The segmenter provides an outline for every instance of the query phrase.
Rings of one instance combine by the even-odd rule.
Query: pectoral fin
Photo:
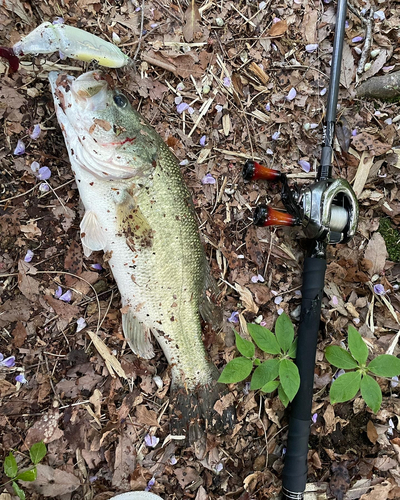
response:
[[[100,225],[96,215],[94,211],[88,210],[85,214],[80,224],[81,236],[85,257],[89,257],[92,251],[97,251],[104,250],[106,246],[107,241],[106,236]]]
[[[150,338],[151,336],[149,327],[147,327],[136,318],[130,310],[127,314],[122,314],[122,326],[125,337],[134,353],[145,359],[151,359],[154,355],[154,350]]]

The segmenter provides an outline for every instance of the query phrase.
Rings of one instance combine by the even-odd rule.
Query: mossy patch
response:
[[[400,262],[400,233],[398,229],[394,227],[389,218],[380,218],[379,232],[385,240],[387,250],[389,255],[389,259],[394,262]]]

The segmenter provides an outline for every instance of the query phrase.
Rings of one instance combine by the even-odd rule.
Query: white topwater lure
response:
[[[81,29],[63,24],[53,24],[49,22],[44,22],[12,47],[16,56],[31,54],[50,54],[59,50],[61,56],[84,61],[89,61],[96,60],[102,66],[113,68],[119,68],[132,63],[132,60],[115,45]]]

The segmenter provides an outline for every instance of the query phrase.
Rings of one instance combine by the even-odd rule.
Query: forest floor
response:
[[[289,415],[275,392],[266,396],[242,383],[228,386],[236,405],[237,423],[229,436],[208,435],[204,457],[170,437],[168,412],[169,378],[166,359],[159,347],[153,360],[138,359],[124,342],[121,328],[120,297],[110,270],[99,251],[84,259],[78,230],[83,211],[57,120],[46,74],[53,68],[77,75],[91,67],[78,61],[60,60],[58,54],[25,58],[19,71],[10,75],[6,60],[0,61],[1,168],[0,325],[0,463],[12,450],[21,468],[28,466],[28,448],[43,439],[48,450],[35,482],[23,484],[29,498],[90,499],[105,500],[120,492],[148,488],[165,499],[272,499],[280,490]],[[82,28],[110,41],[118,36],[121,49],[136,61],[136,69],[109,71],[140,113],[148,119],[182,163],[183,176],[192,193],[207,254],[221,290],[225,322],[222,333],[205,329],[204,341],[211,359],[220,370],[237,355],[231,314],[237,311],[245,322],[258,321],[271,329],[282,310],[295,320],[298,316],[304,248],[301,228],[254,228],[251,213],[260,201],[282,208],[278,183],[242,182],[242,164],[249,157],[286,173],[300,186],[312,182],[319,162],[337,4],[303,0],[280,0],[200,3],[194,26],[187,1],[110,2],[95,0],[29,2],[5,0],[0,8],[0,44],[9,47],[44,21],[62,17],[67,24]],[[308,499],[340,498],[369,500],[400,499],[400,414],[399,388],[392,380],[378,379],[384,396],[381,410],[375,415],[358,396],[348,403],[330,405],[329,390],[335,370],[323,357],[326,345],[347,343],[347,326],[352,323],[367,341],[371,357],[385,353],[394,342],[394,355],[398,355],[400,265],[378,231],[382,219],[391,226],[396,250],[400,220],[400,169],[400,104],[358,99],[356,86],[369,77],[400,69],[399,34],[400,12],[393,1],[383,0],[372,24],[370,69],[357,75],[357,67],[367,32],[359,17],[349,11],[345,36],[333,175],[352,182],[361,207],[357,235],[346,245],[330,246],[315,373],[315,392],[309,454]],[[51,176],[43,182],[31,168],[33,161],[49,168]],[[352,0],[355,10],[369,17],[369,4]],[[25,154],[13,154],[19,138],[25,143]],[[37,140],[29,137],[37,123],[42,131]],[[377,295],[375,285],[382,285],[386,295]],[[15,377],[23,374],[27,383],[17,382]],[[1,484],[8,479],[0,470]],[[3,491],[13,493],[9,483]]]

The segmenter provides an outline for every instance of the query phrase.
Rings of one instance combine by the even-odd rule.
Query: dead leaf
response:
[[[337,500],[343,500],[344,496],[348,489],[350,485],[350,478],[348,470],[344,463],[339,464],[335,463],[332,466],[332,474],[331,479],[329,484],[330,490]]]
[[[391,469],[396,468],[397,464],[397,462],[395,459],[391,458],[386,455],[378,457],[374,460],[374,467],[379,470],[382,471],[387,471]]]
[[[184,15],[185,24],[182,30],[184,37],[186,42],[192,42],[195,37],[195,34],[200,31],[200,27],[199,22],[201,18],[200,12],[195,0],[191,0],[191,3],[187,9]]]
[[[137,438],[138,440],[137,434],[133,426],[127,426],[122,431],[119,437],[118,444],[115,451],[114,474],[113,473],[112,484],[120,489],[123,487],[124,489],[128,489],[130,476],[132,475],[136,467],[136,455],[134,451],[136,448]]]
[[[64,205],[65,206],[58,206],[53,209],[53,213],[54,215],[57,219],[61,220],[61,225],[64,231],[67,232],[70,228],[71,227],[76,214],[75,215],[75,211],[70,208],[69,207]]]
[[[63,435],[63,431],[58,428],[58,423],[60,416],[59,409],[51,409],[46,413],[29,428],[25,441],[25,446],[29,448],[35,443],[42,441],[45,443],[49,443],[59,438]]]
[[[160,427],[160,426],[157,420],[157,414],[156,412],[152,410],[148,410],[145,405],[139,405],[136,409],[136,416],[139,424],[141,424],[147,426],[151,426]]]
[[[199,475],[195,469],[191,467],[187,467],[183,468],[178,468],[174,470],[174,474],[175,474],[181,487],[184,489],[188,485],[193,482],[197,481],[199,479]]]
[[[361,156],[358,168],[356,174],[353,186],[354,191],[358,199],[363,190],[368,177],[372,166],[374,162],[374,156],[370,156],[365,150]]]
[[[74,305],[68,304],[62,301],[48,295],[44,297],[48,303],[54,310],[56,314],[63,318],[67,318],[72,319],[80,314],[79,307]]]
[[[372,155],[379,156],[385,153],[391,149],[390,145],[382,142],[377,139],[372,135],[366,132],[362,132],[352,138],[352,142],[355,149],[360,152],[365,151],[369,151]]]
[[[288,28],[287,22],[286,20],[282,20],[273,24],[270,29],[268,33],[268,36],[273,37],[277,37],[282,35],[286,32]]]
[[[15,386],[11,383],[4,379],[0,379],[0,397],[4,397],[14,393],[16,390]]]
[[[65,257],[64,264],[65,269],[71,273],[79,276],[82,272],[83,260],[83,254],[81,245],[73,239]],[[65,282],[67,286],[71,286],[76,279],[73,276],[67,275],[65,277]]]
[[[374,444],[375,444],[378,438],[378,434],[376,429],[372,421],[368,421],[367,428],[367,435],[369,440]]]
[[[387,481],[383,482],[383,483],[373,486],[373,488],[369,493],[365,494],[360,497],[360,500],[387,500],[388,496],[388,493],[392,490],[394,486],[390,483]]]
[[[17,324],[12,332],[14,346],[18,348],[22,346],[24,343],[27,337],[27,332],[25,327],[20,320],[19,322],[18,320]]]
[[[35,222],[33,223],[29,223],[24,226],[21,226],[20,229],[25,235],[27,239],[31,240],[35,240],[36,239],[42,235],[41,229],[37,227],[37,223]]]
[[[49,497],[56,498],[73,492],[81,485],[80,481],[74,474],[45,465],[40,464],[36,465],[37,473],[37,479],[31,483],[23,481],[20,483],[26,488],[32,489],[45,497]]]
[[[255,302],[254,301],[251,292],[245,287],[243,287],[237,283],[235,283],[235,286],[237,291],[240,295],[240,299],[245,307],[247,311],[257,314],[259,309]]]
[[[351,50],[348,44],[344,41],[343,48],[342,64],[341,67],[340,82],[345,88],[349,88],[354,78],[356,71],[356,67],[353,55]]]
[[[375,274],[382,272],[385,266],[387,255],[386,245],[384,240],[382,236],[377,232],[375,232],[369,242],[365,251],[364,258],[371,262],[371,267],[367,269],[368,273],[371,277]]]
[[[25,263],[22,259],[18,263],[18,271],[19,269],[18,278],[18,287],[21,292],[28,300],[32,301],[36,301],[39,296],[39,282],[30,276],[27,276],[25,267]]]

